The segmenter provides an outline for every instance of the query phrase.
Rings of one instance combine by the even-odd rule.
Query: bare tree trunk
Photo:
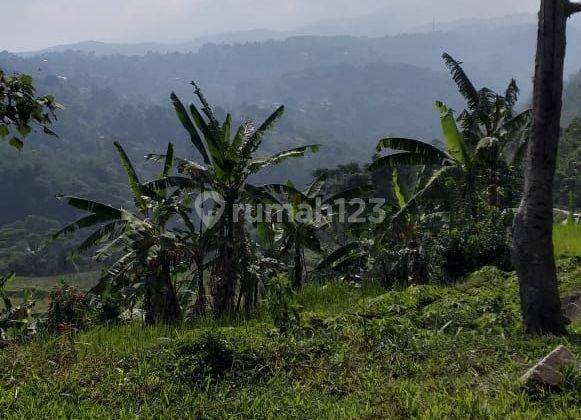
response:
[[[571,3],[567,0],[541,0],[534,85],[533,112],[533,126],[525,163],[525,183],[522,201],[515,220],[512,253],[515,266],[519,277],[521,305],[524,329],[527,333],[540,334],[562,334],[565,330],[561,311],[552,239],[553,219],[553,183],[560,130],[562,103],[564,62],[566,47],[566,27],[568,16],[580,10],[580,5]]]

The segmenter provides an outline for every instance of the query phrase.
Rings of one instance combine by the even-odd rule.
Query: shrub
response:
[[[202,381],[208,377],[217,377],[223,374],[231,368],[234,360],[234,352],[229,342],[223,334],[219,332],[210,330],[204,332],[197,339],[178,342],[177,346],[170,353],[170,358],[169,365],[171,373],[186,383],[194,383]]]
[[[58,288],[50,293],[50,299],[46,323],[49,331],[56,332],[72,332],[86,329],[95,322],[97,314],[95,309],[91,304],[89,297],[83,292],[63,282]]]
[[[507,271],[511,269],[510,250],[510,236],[508,232],[509,219],[495,209],[483,215],[481,220],[474,223],[466,222],[460,227],[444,232],[440,236],[442,247],[445,278],[453,281],[485,266],[495,266]]]
[[[268,309],[274,323],[281,334],[286,334],[291,330],[300,325],[300,315],[301,307],[296,300],[296,294],[293,290],[288,279],[285,275],[280,275],[271,279],[268,285]]]

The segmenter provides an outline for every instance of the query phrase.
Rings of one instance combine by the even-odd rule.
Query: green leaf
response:
[[[97,213],[82,218],[71,224],[62,229],[53,235],[53,239],[57,239],[58,237],[63,236],[69,235],[81,229],[94,226],[99,224],[113,220],[120,219],[112,216],[114,214],[101,213]]]
[[[351,242],[341,247],[334,251],[325,258],[321,259],[315,268],[316,272],[333,266],[348,256],[352,253],[359,250],[361,246],[359,242]]]
[[[129,158],[122,147],[119,142],[114,142],[114,145],[117,150],[122,165],[126,172],[128,176],[128,180],[129,186],[132,192],[136,207],[144,214],[148,213],[147,212],[147,204],[144,200],[140,182],[136,172]]]
[[[0,124],[0,137],[3,138],[7,137],[8,136],[10,131],[8,127],[4,124]]]
[[[266,119],[263,123],[254,133],[251,138],[249,142],[250,152],[253,152],[257,150],[260,144],[261,140],[265,133],[269,131],[283,115],[285,110],[285,106],[280,106],[275,112]]]
[[[223,134],[223,144],[228,145],[226,144],[230,144],[231,132],[232,118],[231,114],[227,114],[227,116],[222,128]]]
[[[171,99],[178,117],[183,126],[189,134],[191,142],[201,155],[205,163],[209,165],[210,161],[203,140],[189,116],[186,109],[175,93],[172,92]],[[203,126],[198,125],[198,127],[205,135],[203,128],[207,129],[202,119]]]
[[[434,165],[442,163],[443,159],[432,160],[426,159],[425,155],[408,152],[400,152],[378,158],[369,166],[369,170],[373,172],[385,168],[391,168],[399,166],[406,166],[410,165],[413,166]]]
[[[29,135],[32,129],[31,128],[28,124],[23,123],[19,123],[21,124],[18,124],[17,129],[18,133],[23,137],[25,137]]]
[[[445,159],[450,157],[445,152],[436,147],[424,141],[406,138],[386,138],[380,140],[376,149],[378,152],[384,149],[394,150],[399,151],[377,159],[370,165],[369,170],[374,171],[386,167],[392,167],[402,165],[430,165],[441,164]]]
[[[304,190],[304,194],[308,197],[310,198],[314,198],[320,194],[325,184],[328,177],[327,173],[322,175],[318,177]]]
[[[442,102],[439,101],[434,105],[440,114],[441,123],[443,136],[449,153],[453,158],[453,159],[462,164],[468,163],[468,161],[465,149],[464,142],[462,135],[458,129],[454,116],[453,111],[444,105]]]
[[[479,106],[479,95],[476,89],[464,71],[461,65],[462,63],[453,59],[449,54],[445,53],[441,56],[452,75],[454,81],[463,97],[467,100],[469,109],[474,110]]]
[[[275,233],[270,224],[265,222],[257,223],[256,230],[257,228],[257,235],[261,243],[264,247],[269,249],[273,247],[275,242]]]
[[[460,179],[465,176],[465,172],[463,168],[454,164],[453,166],[445,166],[435,172],[423,188],[406,202],[405,206],[393,216],[394,221],[398,219],[403,215],[407,214],[407,212],[412,211],[423,198],[431,194],[434,196],[439,197],[445,187],[447,179]]]
[[[288,159],[292,158],[303,157],[308,150],[314,153],[318,152],[320,145],[309,145],[296,148],[280,152],[273,155],[269,157],[256,160],[252,161],[248,166],[249,172],[254,173],[265,167],[272,166],[276,165]]]
[[[71,206],[81,210],[110,217],[112,219],[121,219],[125,215],[124,211],[110,206],[102,203],[73,196],[63,196],[61,195],[56,198],[64,201]]]
[[[144,186],[154,191],[162,191],[166,190],[170,188],[177,188],[192,191],[196,191],[200,190],[200,183],[196,181],[186,177],[174,176],[171,176],[152,181],[144,184]]]
[[[100,242],[104,240],[112,237],[116,233],[127,225],[127,221],[115,221],[100,228],[93,233],[88,237],[76,248],[75,253],[83,253],[96,245]]]
[[[166,155],[165,154],[164,169],[162,175],[164,178],[169,176],[170,175],[173,168],[174,162],[174,148],[172,143],[168,143]]]
[[[355,198],[361,198],[367,195],[374,190],[373,185],[367,185],[363,186],[360,186],[347,189],[327,197],[323,200],[323,204],[333,204],[337,200],[349,200]]]
[[[394,187],[394,193],[401,211],[404,208],[408,200],[408,199],[405,194],[405,190],[400,184],[399,175],[398,170],[394,168],[392,172],[393,181]]]

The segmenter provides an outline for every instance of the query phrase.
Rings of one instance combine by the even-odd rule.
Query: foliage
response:
[[[0,275],[0,298],[4,306],[0,312],[0,348],[7,344],[8,340],[14,335],[18,335],[29,322],[31,314],[31,310],[35,303],[29,294],[25,293],[24,303],[16,306],[6,292],[6,285],[15,279],[15,273],[11,273],[7,275]]]
[[[221,204],[223,215],[210,223],[214,233],[217,252],[212,264],[208,288],[210,296],[210,305],[217,314],[251,308],[257,304],[261,280],[251,270],[254,260],[252,248],[245,231],[244,220],[237,220],[237,205],[252,202],[246,191],[252,188],[247,182],[248,178],[262,169],[277,165],[286,159],[303,157],[307,151],[318,152],[318,145],[307,145],[276,153],[270,156],[258,158],[255,156],[265,136],[282,116],[284,112],[284,106],[280,106],[257,128],[250,122],[244,122],[234,131],[232,114],[227,114],[223,122],[218,121],[214,111],[197,85],[192,81],[195,94],[201,105],[200,109],[193,103],[187,109],[174,92],[171,98],[178,117],[184,128],[188,132],[193,147],[202,158],[203,164],[180,159],[180,171],[202,190],[218,194],[223,203],[214,203],[214,207],[209,209],[213,214]],[[170,177],[159,182],[164,184],[179,187]],[[206,309],[206,302],[202,301],[196,312],[203,313]]]
[[[292,278],[292,287],[296,289],[301,288],[306,280],[306,274],[305,249],[317,253],[323,253],[319,237],[320,232],[332,227],[335,217],[334,210],[340,201],[346,202],[353,198],[362,198],[373,189],[371,185],[364,185],[347,188],[331,194],[325,194],[327,174],[320,174],[302,191],[295,188],[290,181],[286,184],[272,184],[250,189],[251,194],[261,202],[267,204],[273,204],[277,206],[273,214],[264,214],[264,221],[258,224],[258,233],[263,243],[270,244],[277,249],[283,257],[292,256],[293,263]],[[339,218],[346,218],[348,214],[341,214]],[[348,211],[346,204],[343,211]]]
[[[71,234],[81,229],[97,226],[97,229],[78,246],[76,252],[85,252],[99,245],[102,246],[95,252],[96,259],[103,261],[115,256],[117,260],[109,268],[100,285],[95,288],[96,292],[102,291],[111,283],[117,292],[123,289],[129,299],[134,300],[133,292],[137,294],[140,284],[145,285],[139,291],[144,297],[148,323],[154,323],[162,319],[171,323],[182,316],[171,275],[172,263],[176,263],[175,255],[181,253],[180,244],[176,235],[166,229],[166,224],[177,214],[189,211],[182,203],[182,190],[178,189],[168,196],[165,191],[172,186],[163,181],[168,179],[173,166],[173,145],[169,143],[162,175],[163,179],[146,184],[141,183],[131,161],[120,144],[115,144],[121,163],[128,176],[128,182],[137,211],[135,214],[122,208],[116,208],[99,202],[72,196],[63,196],[59,197],[73,207],[90,213],[54,234],[54,238]],[[192,186],[188,178],[174,177],[174,181],[185,187]]]
[[[555,177],[555,199],[556,205],[566,209],[572,213],[576,213],[581,206],[581,195],[579,191],[581,188],[581,176],[579,169],[581,158],[581,118],[576,118],[571,123],[564,131],[559,142],[559,153],[557,159],[557,171]]]
[[[282,274],[271,279],[267,286],[268,298],[268,308],[274,324],[278,329],[280,333],[284,335],[300,326],[300,314],[301,306],[296,303],[296,294],[291,285],[287,277]]]
[[[208,330],[202,332],[199,338],[192,340],[184,340],[176,344],[172,350],[168,358],[169,369],[173,377],[179,378],[183,382],[195,384],[203,381],[208,377],[217,377],[223,374],[232,368],[234,362],[233,351],[229,343],[224,335],[216,331]]]
[[[462,200],[473,217],[477,216],[476,211],[478,190],[483,190],[483,195],[491,204],[503,209],[509,204],[501,198],[510,196],[504,189],[509,189],[511,177],[510,167],[519,164],[527,141],[531,115],[529,110],[515,116],[514,109],[519,91],[514,79],[509,85],[504,95],[497,94],[486,87],[477,92],[462,68],[461,64],[445,53],[442,57],[449,68],[460,92],[467,100],[467,109],[456,119],[453,111],[441,102],[436,102],[436,108],[439,113],[445,150],[424,141],[401,138],[386,138],[379,141],[377,151],[385,149],[396,150],[389,155],[376,159],[369,168],[373,170],[388,166],[409,165],[424,166],[439,165],[440,167],[408,203],[406,207],[415,206],[418,200],[424,196],[441,194],[442,189],[451,187],[460,193],[454,201]]]
[[[95,308],[91,304],[90,299],[86,293],[76,288],[65,283],[63,283],[49,294],[49,305],[46,317],[46,326],[49,331],[61,333],[69,333],[83,331],[94,325],[97,321]]]
[[[502,213],[492,207],[484,211],[480,219],[475,223],[464,223],[455,228],[441,233],[438,239],[440,243],[440,250],[443,260],[444,278],[448,280],[460,278],[475,270],[486,265],[492,265],[507,270],[512,268],[510,256],[510,237],[507,233],[510,229],[512,213]]]
[[[24,138],[28,136],[32,130],[32,125],[37,124],[42,128],[45,134],[56,136],[50,127],[56,117],[55,111],[63,106],[55,102],[52,96],[37,97],[31,76],[22,74],[11,76],[6,75],[0,69],[0,139],[4,140],[9,137],[9,144],[20,151],[24,145]]]

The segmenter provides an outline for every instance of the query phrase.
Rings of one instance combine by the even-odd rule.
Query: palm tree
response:
[[[146,323],[151,324],[159,322],[175,322],[181,318],[181,311],[171,276],[172,263],[177,260],[176,254],[182,252],[177,236],[166,229],[167,223],[177,214],[188,211],[182,202],[182,190],[178,189],[168,196],[166,194],[167,184],[163,185],[159,180],[148,184],[141,183],[129,158],[120,144],[116,142],[115,145],[123,167],[126,171],[136,208],[136,212],[73,196],[59,196],[58,198],[73,207],[91,213],[55,233],[54,238],[71,234],[81,229],[99,226],[75,251],[84,252],[100,244],[95,256],[96,260],[106,260],[115,255],[121,254],[120,258],[110,266],[104,279],[93,291],[97,292],[103,290],[106,283],[114,283],[123,284],[124,279],[133,278],[139,283],[143,281],[146,313]],[[162,179],[167,180],[173,167],[173,144],[168,144]],[[175,177],[174,183],[186,187],[192,187],[191,179]]]
[[[356,197],[361,197],[370,191],[372,187],[368,185],[366,186],[350,188],[335,194],[327,195],[323,193],[326,177],[323,173],[302,191],[297,189],[291,183],[266,185],[250,190],[254,196],[264,203],[272,203],[277,205],[278,211],[271,215],[267,215],[267,221],[260,225],[258,230],[264,242],[272,242],[274,237],[282,256],[292,255],[294,263],[292,273],[292,289],[299,289],[304,285],[307,275],[305,260],[305,249],[318,253],[322,253],[321,244],[318,237],[318,232],[330,226],[333,216],[332,212],[321,213],[317,214],[319,210],[331,209],[338,200],[346,200]]]
[[[198,86],[192,81],[195,94],[201,104],[201,112],[193,103],[187,109],[173,92],[171,98],[178,117],[189,135],[192,144],[203,160],[203,164],[185,163],[180,169],[205,189],[218,193],[223,199],[223,217],[219,220],[217,229],[218,235],[217,254],[211,269],[209,289],[210,305],[217,314],[235,311],[244,306],[249,307],[254,305],[255,288],[257,284],[255,277],[249,270],[252,257],[243,221],[235,213],[237,205],[247,200],[245,194],[248,177],[269,166],[275,165],[287,159],[304,156],[307,151],[317,152],[318,145],[309,145],[295,148],[263,158],[254,158],[264,136],[284,114],[284,106],[280,107],[256,129],[250,122],[242,123],[234,133],[232,129],[232,116],[228,114],[224,122],[219,122],[214,113]]]

